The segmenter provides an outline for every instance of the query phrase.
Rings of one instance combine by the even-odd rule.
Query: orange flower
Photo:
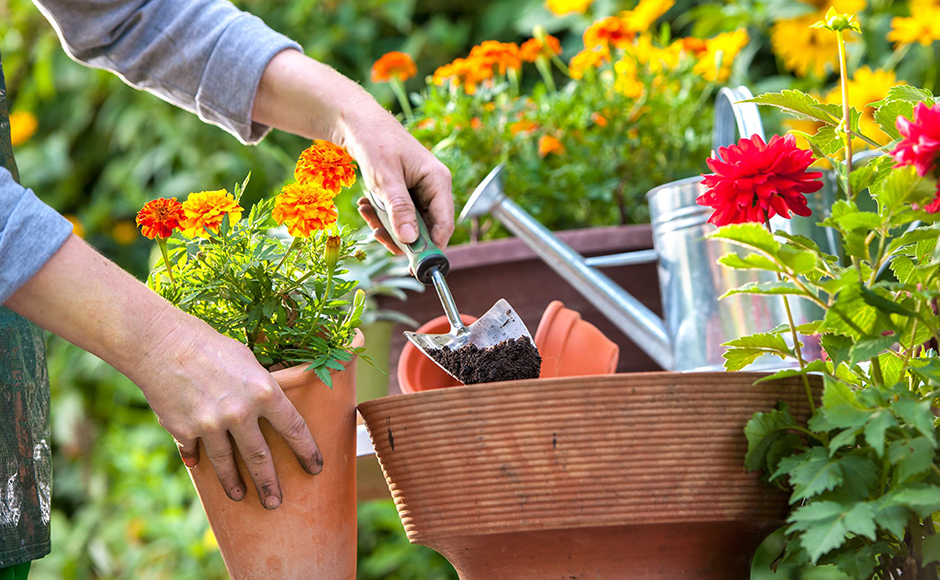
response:
[[[206,230],[217,233],[225,215],[229,214],[229,223],[235,223],[240,219],[243,209],[227,190],[219,190],[190,193],[186,201],[182,205],[185,216],[180,225],[181,230],[186,237],[207,236]]]
[[[117,243],[121,245],[129,245],[135,242],[135,226],[129,220],[121,220],[112,227],[111,234]]]
[[[500,75],[505,75],[508,69],[520,70],[522,66],[519,46],[514,43],[503,43],[496,41],[484,41],[480,45],[473,47],[468,58],[472,61],[476,61],[483,69],[490,69],[496,67]]]
[[[285,186],[275,200],[275,206],[272,212],[272,216],[278,224],[286,224],[290,235],[297,237],[309,237],[313,231],[323,230],[335,223],[338,216],[333,200],[333,193],[312,183],[298,183],[294,182]]]
[[[11,145],[16,146],[23,144],[30,139],[35,133],[38,128],[38,121],[35,115],[29,112],[18,111],[10,114],[9,117],[11,136]]]
[[[557,16],[563,16],[573,12],[581,13],[582,14],[586,12],[594,0],[547,0],[546,5],[549,10]]]
[[[590,49],[601,46],[606,47],[624,48],[634,39],[634,32],[623,18],[615,16],[611,16],[596,21],[589,27],[585,31],[583,37],[585,48]]]
[[[375,62],[372,68],[372,78],[373,82],[388,82],[393,77],[403,82],[416,75],[417,71],[416,65],[411,56],[405,53],[396,51],[392,51],[387,53]]]
[[[550,135],[544,135],[539,139],[538,146],[538,152],[540,157],[544,158],[551,154],[556,154],[561,155],[565,153],[565,149],[562,143],[556,138]]]
[[[603,46],[584,50],[572,57],[569,63],[569,74],[572,79],[578,80],[583,78],[585,71],[590,69],[597,68],[610,61],[610,53],[608,48]]]
[[[436,120],[433,118],[427,118],[420,121],[416,124],[416,129],[432,129],[436,127]]]
[[[326,190],[334,197],[340,193],[343,187],[351,187],[356,181],[356,168],[354,160],[344,149],[328,141],[322,140],[315,140],[311,146],[301,153],[296,165],[294,174],[297,181],[301,183],[312,183]]]
[[[141,234],[150,239],[158,238],[162,239],[169,238],[175,229],[179,229],[180,223],[185,217],[182,204],[175,198],[160,198],[146,203],[136,216],[136,224],[141,227]]]
[[[439,86],[449,81],[452,86],[461,87],[470,96],[476,92],[477,84],[492,77],[492,68],[483,67],[476,59],[457,58],[452,62],[437,69],[433,76],[433,82]]]
[[[521,133],[531,133],[540,127],[535,121],[528,119],[523,119],[513,123],[509,126],[510,134],[514,137]]]
[[[606,117],[601,114],[597,112],[593,112],[590,117],[593,122],[597,125],[601,127],[606,127],[609,123]]]
[[[534,63],[540,57],[550,58],[561,54],[562,50],[559,39],[551,35],[545,35],[544,40],[537,38],[530,39],[523,43],[520,49],[520,56],[523,61]]]

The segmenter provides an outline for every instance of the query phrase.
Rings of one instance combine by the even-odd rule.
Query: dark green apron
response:
[[[50,552],[49,521],[50,517],[51,467],[49,421],[49,386],[45,360],[44,331],[0,305],[0,569],[41,558]],[[19,179],[12,150],[5,84],[0,62],[0,164],[12,173],[15,180]]]

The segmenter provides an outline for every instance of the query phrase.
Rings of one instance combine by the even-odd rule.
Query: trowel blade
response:
[[[501,299],[478,320],[467,327],[469,331],[461,333],[435,334],[421,334],[405,331],[405,336],[430,359],[451,376],[459,380],[452,372],[440,364],[430,353],[447,347],[453,350],[472,343],[481,349],[492,347],[504,341],[525,337],[534,344],[531,335],[522,320],[505,299]]]

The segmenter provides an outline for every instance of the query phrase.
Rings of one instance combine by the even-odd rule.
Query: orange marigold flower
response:
[[[411,56],[405,53],[397,51],[393,51],[385,54],[375,62],[372,68],[372,78],[373,82],[388,82],[393,77],[403,82],[411,78],[417,74],[417,68],[415,63]]]
[[[604,127],[608,126],[609,122],[605,116],[597,112],[593,112],[590,117],[593,122],[600,127]]]
[[[38,128],[38,121],[35,115],[29,112],[18,111],[10,114],[9,117],[12,145],[17,146],[26,142],[34,135]]]
[[[328,141],[322,140],[315,140],[311,146],[301,153],[296,165],[294,175],[296,180],[301,183],[312,183],[330,192],[334,197],[340,193],[343,187],[351,187],[356,181],[356,168],[354,160],[344,149]]]
[[[523,119],[513,123],[509,126],[510,134],[514,137],[521,133],[531,133],[540,127],[535,121],[528,119]]]
[[[333,193],[312,183],[298,183],[294,182],[285,186],[276,198],[272,216],[278,224],[283,224],[287,226],[290,235],[297,237],[309,237],[312,232],[325,229],[336,222],[338,215],[333,200]]]
[[[240,219],[243,209],[227,190],[218,190],[190,193],[186,200],[181,204],[185,215],[180,225],[181,230],[186,237],[206,236],[206,230],[217,233],[225,215],[229,215],[229,223],[235,223]]]
[[[627,21],[621,17],[613,16],[598,20],[585,30],[583,37],[585,48],[590,49],[600,46],[607,47],[624,48],[634,39],[634,32],[628,25]]]
[[[538,146],[538,152],[540,157],[544,158],[553,153],[560,155],[565,153],[565,148],[559,140],[553,136],[549,135],[544,135],[539,139]]]
[[[569,74],[572,79],[578,80],[583,78],[585,71],[602,66],[606,62],[610,62],[610,53],[608,47],[598,47],[591,49],[586,49],[573,56],[569,63]]]
[[[141,227],[141,234],[150,239],[159,238],[163,239],[168,238],[172,235],[173,231],[180,228],[180,223],[185,216],[182,204],[174,197],[169,199],[161,198],[146,203],[136,216],[136,224]]]
[[[470,96],[476,92],[477,84],[492,76],[492,67],[481,66],[481,63],[474,59],[457,58],[452,62],[438,68],[433,75],[433,82],[439,86],[449,81],[452,86],[461,87]]]
[[[528,40],[521,45],[519,53],[522,60],[528,62],[535,62],[540,57],[550,58],[561,54],[562,50],[559,39],[551,35],[545,35],[543,40],[539,38],[532,38]]]
[[[436,120],[433,118],[427,118],[423,119],[416,124],[416,129],[432,129],[436,127]]]
[[[491,69],[496,68],[500,75],[505,75],[508,69],[520,70],[522,66],[519,46],[514,43],[504,43],[496,41],[484,41],[480,45],[473,47],[469,56],[469,60],[477,62],[483,69]]]

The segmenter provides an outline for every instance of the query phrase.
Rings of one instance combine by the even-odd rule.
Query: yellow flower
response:
[[[661,48],[654,45],[650,34],[646,33],[639,36],[634,44],[630,46],[625,50],[625,54],[633,57],[638,64],[646,66],[650,71],[654,73],[664,69],[673,69],[678,66],[681,56],[681,46],[674,43],[668,47]]]
[[[733,32],[722,33],[705,41],[705,49],[702,53],[699,61],[694,68],[694,72],[698,74],[708,81],[715,81],[722,82],[728,79],[733,62],[737,55],[748,43],[750,39],[746,29],[740,29]]]
[[[563,155],[565,152],[565,147],[556,137],[549,135],[543,135],[538,142],[538,153],[540,157],[544,158],[551,154]]]
[[[636,33],[645,32],[650,28],[655,21],[669,10],[675,4],[674,0],[641,0],[634,9],[622,13],[621,16],[627,24],[628,28]]]
[[[136,241],[136,228],[132,222],[128,220],[123,220],[116,223],[112,228],[111,235],[119,245],[130,245]]]
[[[79,219],[76,216],[69,214],[62,216],[72,224],[73,228],[73,233],[77,236],[84,239],[85,235],[85,229],[83,225]],[[136,238],[136,228],[134,228],[134,233]]]
[[[569,63],[569,74],[572,79],[579,80],[584,76],[585,71],[592,69],[601,67],[606,62],[610,62],[610,50],[606,47],[597,47],[592,49],[586,49],[573,56]]]
[[[184,218],[179,227],[186,237],[207,236],[207,230],[212,232],[217,233],[225,215],[229,215],[229,223],[233,224],[240,219],[243,209],[227,190],[218,190],[190,193],[183,205]]]
[[[549,10],[557,16],[563,16],[574,12],[584,14],[593,2],[593,0],[547,0],[546,5]]]
[[[17,146],[22,144],[29,140],[35,133],[38,127],[38,120],[32,113],[26,112],[14,112],[9,115],[12,145]]]
[[[875,108],[867,105],[885,98],[889,89],[899,84],[893,71],[878,70],[872,71],[867,65],[858,69],[848,84],[849,105],[862,113],[859,123],[859,128],[862,134],[884,145],[890,142],[890,138],[882,132],[874,117]],[[842,105],[842,100],[841,88],[837,85],[824,97],[824,102]],[[858,140],[855,145],[869,147],[863,141]]]
[[[602,47],[625,48],[630,44],[635,36],[635,32],[629,28],[625,19],[615,16],[610,16],[596,21],[586,29],[583,35],[583,41],[586,49],[592,49],[598,47]]]
[[[785,67],[802,77],[812,74],[821,77],[825,75],[828,67],[834,69],[838,67],[838,50],[836,36],[831,31],[809,27],[820,19],[820,14],[811,14],[797,18],[778,21],[771,29],[771,46],[775,54],[783,59]]]
[[[896,17],[891,20],[892,30],[887,34],[887,39],[899,46],[917,42],[924,46],[929,46],[935,41],[940,40],[940,8],[931,6],[913,4],[911,8],[911,17]]]
[[[287,225],[290,235],[297,237],[309,237],[312,232],[325,229],[337,221],[337,213],[331,192],[312,183],[298,183],[294,182],[285,186],[275,200],[275,206],[272,212],[272,216],[278,224]]]
[[[322,140],[315,140],[312,145],[302,152],[296,164],[294,174],[296,180],[303,183],[310,182],[330,192],[334,197],[340,193],[343,187],[352,187],[356,180],[356,169],[355,162],[349,154],[342,148],[328,141]]]
[[[624,95],[631,98],[638,99],[644,93],[644,84],[638,79],[637,72],[637,63],[629,56],[616,62],[614,66],[615,72],[615,80],[614,89]]]

